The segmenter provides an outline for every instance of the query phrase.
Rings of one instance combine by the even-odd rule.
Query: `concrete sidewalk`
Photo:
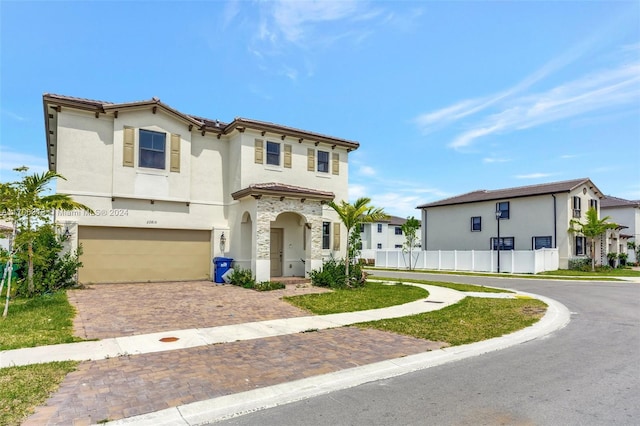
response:
[[[382,309],[332,315],[300,317],[114,338],[98,341],[15,350],[0,353],[0,367],[61,360],[107,360],[118,372],[120,380],[135,380],[139,388],[119,388],[104,378],[98,365],[85,367],[96,373],[92,400],[72,394],[92,383],[85,373],[78,378],[82,382],[70,387],[49,401],[50,407],[40,407],[24,425],[57,424],[87,424],[122,418],[108,424],[191,425],[214,421],[373,381],[391,377],[503,348],[540,337],[565,326],[569,320],[569,311],[559,303],[539,296],[529,295],[545,301],[549,307],[544,317],[533,326],[510,335],[474,344],[447,348],[416,339],[397,337],[406,340],[391,342],[360,340],[362,331],[340,327],[360,322],[405,316],[440,309],[455,303],[467,296],[480,297],[515,297],[516,294],[464,293],[441,287],[415,284],[430,291],[428,299]],[[220,370],[205,372],[217,377],[242,366],[232,361],[226,367],[221,364],[243,350],[248,363],[261,371],[273,369],[273,380],[250,386],[243,386],[239,377],[232,377],[233,387],[225,393],[211,393],[212,382],[201,384],[208,392],[194,393],[197,377],[203,371],[195,371],[196,378],[184,378],[183,364],[220,363]],[[338,362],[340,355],[322,367],[323,359],[313,358],[308,345],[326,345],[320,352],[343,344],[348,341],[357,347],[369,345],[377,356],[367,357],[366,353],[356,354],[357,366],[351,368]],[[170,408],[158,409],[158,405],[143,406],[144,400],[155,399],[154,394],[146,394],[150,382],[155,387],[189,387],[190,398],[177,398],[167,402]],[[145,380],[135,372],[162,364],[188,383],[176,383],[160,373]],[[98,395],[106,386],[110,392],[127,397],[127,390],[134,393],[127,398],[142,398],[142,402],[119,401]],[[272,355],[283,351],[292,358],[280,364]],[[211,352],[192,353],[196,351],[224,350],[228,346],[229,350],[220,358],[213,357]],[[98,408],[91,414],[81,414],[82,404]],[[369,340],[385,338],[383,331],[379,334],[367,334]],[[243,342],[256,342],[254,348],[240,348]],[[260,350],[252,352],[255,348],[265,348],[266,358],[261,358]],[[390,353],[377,348],[381,345],[389,348]],[[304,333],[317,330],[329,330],[323,333]],[[133,362],[138,363],[137,370],[130,369]],[[250,381],[251,369],[244,373]],[[347,353],[354,351],[354,347],[347,347]],[[399,352],[393,348],[405,348]],[[263,345],[277,345],[268,348]]]

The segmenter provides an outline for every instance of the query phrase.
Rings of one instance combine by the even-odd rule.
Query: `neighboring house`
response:
[[[374,250],[401,249],[406,241],[406,238],[402,231],[401,226],[406,222],[406,218],[395,216],[389,216],[388,220],[361,224],[360,229],[363,250]],[[420,244],[420,229],[417,229],[417,235],[418,239],[417,244]]]
[[[346,200],[348,196],[348,153],[360,147],[357,142],[252,119],[238,118],[226,123],[180,112],[157,99],[126,103],[114,103],[48,94],[43,97],[49,168],[66,177],[57,181],[57,192],[67,194],[96,211],[94,215],[79,212],[59,212],[56,219],[71,236],[71,249],[81,243],[83,251],[79,280],[83,282],[119,282],[193,280],[211,278],[213,271],[212,258],[221,256],[233,258],[236,266],[252,270],[257,281],[283,276],[302,276],[321,266],[324,257],[343,253],[346,246],[345,230],[337,215],[326,203],[333,200]]]
[[[9,250],[9,244],[12,232],[13,232],[13,227],[11,223],[0,219],[0,248],[5,250]]]
[[[603,197],[601,192],[589,178],[535,185],[495,190],[480,190],[418,206],[422,211],[422,250],[496,250],[500,244],[500,250],[534,250],[542,248],[557,248],[560,268],[566,269],[570,258],[588,257],[589,253],[588,241],[583,236],[569,233],[571,219],[578,219],[584,222],[587,209],[593,207],[600,212],[600,201]],[[607,247],[596,247],[596,259],[605,259]],[[498,225],[500,238],[498,242]]]
[[[610,216],[611,221],[625,227],[627,227],[621,231],[629,240],[639,246],[640,242],[640,200],[628,200],[607,195],[601,200],[601,212],[602,216]],[[633,262],[637,261],[634,251],[630,249],[628,262]],[[618,242],[619,246],[617,252],[626,253],[627,249],[622,242]]]

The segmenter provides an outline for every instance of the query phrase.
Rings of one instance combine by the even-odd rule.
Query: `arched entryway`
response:
[[[305,260],[307,256],[306,249],[308,236],[305,217],[295,212],[283,212],[278,214],[275,220],[271,222],[270,231],[270,277],[305,277]]]

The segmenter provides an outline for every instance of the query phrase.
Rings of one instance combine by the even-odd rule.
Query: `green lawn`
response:
[[[64,361],[0,369],[0,425],[18,425],[33,413],[35,407],[43,404],[52,392],[54,392],[67,374],[75,369],[78,363],[73,361]]]
[[[444,287],[463,292],[475,292],[498,293],[512,293],[512,291],[496,288],[477,285],[462,284],[456,283],[423,280],[406,278],[395,278],[374,276],[371,278],[378,280],[385,280],[391,282],[401,282],[399,283],[407,282],[438,286]]]
[[[385,271],[415,273],[417,274],[422,273],[435,274],[491,277],[516,278],[521,279],[570,280],[622,281],[616,276],[638,276],[636,271],[626,269],[622,270],[631,272],[614,273],[610,270],[611,273],[588,273],[570,270],[563,270],[551,271],[535,274],[531,274],[487,273],[456,271],[432,270],[411,270],[383,268],[372,268],[368,267],[365,269],[369,272],[373,271],[370,276],[374,279],[379,279],[377,273],[384,274]],[[409,279],[404,280],[409,282]]]
[[[624,268],[614,268],[616,269],[598,270],[593,272],[589,271],[563,270],[548,271],[537,274],[546,278],[550,276],[558,276],[562,277],[571,276],[599,280],[605,277],[640,277],[640,271]]]
[[[539,320],[544,314],[546,310],[546,304],[536,299],[523,298],[513,299],[498,299],[467,297],[458,303],[436,311],[400,318],[388,319],[356,324],[359,327],[377,329],[434,341],[446,342],[453,346],[476,342],[504,335],[521,329],[531,325]]]
[[[5,350],[28,347],[74,342],[83,340],[73,336],[73,318],[75,314],[75,310],[69,303],[65,292],[61,291],[51,295],[44,295],[30,299],[22,298],[15,299],[10,302],[8,316],[0,319],[0,350]]]
[[[286,297],[283,299],[296,306],[316,314],[320,315],[382,308],[406,303],[428,297],[428,291],[415,286],[399,284],[387,285],[375,282],[367,282],[366,286],[353,289],[335,290],[329,293],[313,294]]]

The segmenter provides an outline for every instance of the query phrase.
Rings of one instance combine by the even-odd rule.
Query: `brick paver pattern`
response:
[[[67,375],[60,387],[23,425],[86,425],[143,414],[193,402],[277,384],[440,348],[447,344],[417,339],[376,330],[344,327],[334,329],[155,353],[127,356],[79,363],[78,370]],[[198,283],[95,285],[89,290],[70,290],[70,299],[79,311],[76,328],[84,338],[110,337],[197,327],[206,327],[305,315],[309,314],[280,300],[283,295],[322,291],[316,288],[290,288],[274,292],[258,292],[231,286],[215,286],[207,282]]]

